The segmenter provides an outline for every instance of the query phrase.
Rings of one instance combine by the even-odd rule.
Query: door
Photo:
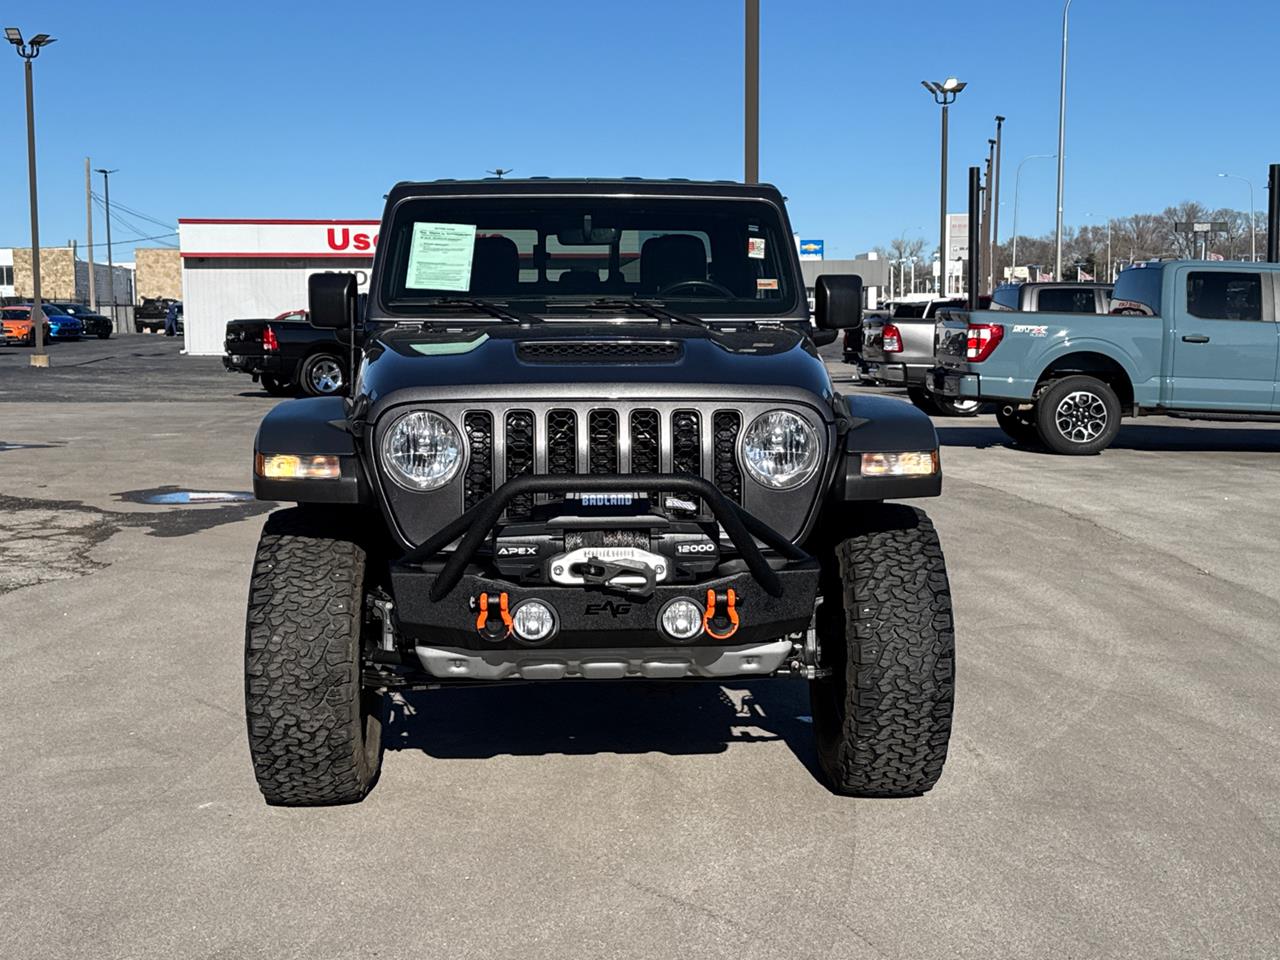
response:
[[[1172,383],[1173,403],[1177,408],[1250,412],[1268,412],[1273,408],[1277,363],[1280,356],[1280,325],[1276,322],[1271,290],[1271,277],[1255,271],[1187,268],[1179,271],[1180,292],[1173,322],[1173,360]]]

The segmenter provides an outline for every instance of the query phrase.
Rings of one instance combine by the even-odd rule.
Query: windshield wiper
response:
[[[474,298],[441,297],[428,300],[426,304],[430,306],[441,306],[468,307],[486,313],[490,316],[505,322],[527,326],[544,322],[541,317],[514,310],[489,300]]]
[[[693,325],[712,332],[718,332],[715,328],[698,318],[668,309],[661,301],[633,297],[629,298],[601,298],[589,302],[585,306],[598,308],[615,309],[620,307],[634,309],[660,321],[666,325],[673,321]]]

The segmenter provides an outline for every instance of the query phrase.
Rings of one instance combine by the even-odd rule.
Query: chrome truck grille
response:
[[[736,503],[742,500],[742,476],[737,457],[737,440],[742,428],[742,413],[735,409],[676,409],[593,407],[583,409],[564,407],[538,412],[528,409],[512,409],[495,418],[489,411],[467,411],[462,418],[471,453],[464,474],[464,507],[472,507],[504,481],[526,473],[575,475],[682,473],[706,477]],[[525,496],[512,503],[507,512],[509,519],[525,519],[532,509],[533,501]]]

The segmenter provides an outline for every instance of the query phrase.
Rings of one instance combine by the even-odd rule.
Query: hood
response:
[[[780,399],[801,394],[829,405],[834,390],[824,365],[808,337],[792,330],[746,328],[715,331],[682,324],[556,321],[526,326],[498,323],[440,324],[438,329],[400,326],[379,331],[369,339],[359,388],[374,403],[400,391],[438,396],[475,395],[479,387],[494,395],[561,397],[615,397],[650,393],[696,395],[706,389],[720,396],[736,387],[750,397],[773,391]]]

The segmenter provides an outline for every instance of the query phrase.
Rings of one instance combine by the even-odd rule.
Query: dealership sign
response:
[[[378,238],[379,220],[307,220],[179,219],[180,254],[184,258],[283,258],[288,259],[343,258],[372,259]]]

